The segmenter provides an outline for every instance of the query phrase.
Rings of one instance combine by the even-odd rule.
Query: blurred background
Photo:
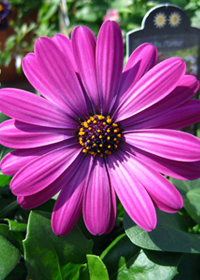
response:
[[[144,15],[153,7],[164,2],[163,1],[131,0],[44,0],[10,0],[8,1],[0,1],[0,46],[1,50],[0,61],[1,70],[0,81],[3,85],[7,86],[7,84],[24,78],[21,68],[21,63],[24,56],[29,52],[33,52],[34,43],[37,38],[43,36],[51,37],[57,33],[62,33],[69,36],[73,28],[78,25],[85,25],[92,29],[96,36],[103,21],[109,19],[117,21],[120,25],[125,43],[126,33],[133,29],[140,27]],[[186,12],[190,19],[192,27],[200,28],[200,1],[194,0],[173,0],[167,2],[180,6]]]

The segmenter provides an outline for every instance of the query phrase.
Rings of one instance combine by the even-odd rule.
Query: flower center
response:
[[[83,148],[82,152],[85,153],[90,153],[91,155],[95,155],[99,154],[102,158],[105,154],[111,154],[113,150],[117,149],[119,143],[121,139],[121,133],[117,123],[114,123],[110,117],[110,116],[105,117],[101,115],[93,115],[95,116],[91,116],[88,120],[81,123],[78,135],[79,135],[79,143]]]

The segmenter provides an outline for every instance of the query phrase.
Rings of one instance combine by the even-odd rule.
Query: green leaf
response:
[[[89,270],[90,280],[109,280],[108,273],[106,267],[99,257],[94,255],[87,255],[88,264]]]
[[[15,46],[16,42],[16,36],[14,35],[12,35],[8,37],[5,44],[5,50],[8,51],[9,51]]]
[[[78,280],[80,279],[81,280],[79,277],[79,273],[80,269],[83,265],[81,264],[77,264],[69,263],[67,264],[61,268],[61,273],[63,277],[63,279]],[[60,278],[60,277],[56,272],[55,275],[53,278],[53,280],[59,280]]]
[[[90,277],[89,273],[88,266],[89,265],[86,264],[82,265],[82,266],[80,270],[80,273],[79,280],[91,280]]]
[[[15,232],[10,230],[8,226],[4,224],[0,224],[0,235],[1,235],[8,240],[8,241],[22,252],[23,252],[22,239],[23,241],[24,237],[20,232]]]
[[[141,251],[137,258],[133,262],[131,266],[127,267],[126,266],[118,273],[117,280],[153,280],[157,279],[168,280],[173,279],[173,278],[177,273],[177,265],[179,261],[181,254],[176,254],[159,252],[155,252],[143,251],[141,249]],[[121,263],[125,262],[124,258],[122,256],[120,262]]]
[[[76,264],[83,264],[86,260],[86,254],[91,253],[93,242],[85,238],[82,234],[76,225],[74,228],[67,236],[63,237],[56,236],[52,231],[50,221],[51,214],[45,212],[35,211],[30,213],[28,224],[28,229],[26,238],[24,242],[25,256],[26,264],[28,271],[28,276],[30,279],[45,280],[54,280],[55,273],[57,275],[57,279],[64,280],[65,278],[63,274],[64,266],[70,262]]]
[[[193,189],[186,193],[186,196],[191,204],[193,205],[196,211],[196,213],[199,217],[200,219],[200,188],[195,188],[197,189]]]
[[[0,170],[0,187],[3,187],[10,183],[12,176],[8,176],[4,175]]]
[[[2,236],[8,240],[11,244],[18,248],[19,246],[18,242],[15,237],[9,229],[8,225],[4,224],[0,224],[0,236]]]
[[[191,190],[199,187],[200,185],[200,179],[190,181],[184,180],[182,180],[171,178],[172,183],[178,188],[181,193],[181,190],[184,194],[185,193]]]
[[[19,261],[21,257],[21,255],[18,249],[11,244],[8,240],[1,235],[0,236],[0,249],[1,247],[0,254],[0,280],[4,280],[7,275],[12,271]]]
[[[116,275],[118,275],[119,271],[123,270],[125,267],[129,267],[133,262],[136,258],[139,253],[140,249],[140,248],[134,245],[125,234],[121,234],[123,235],[118,236],[102,254],[101,257],[107,268],[110,276],[110,279],[116,279]],[[123,257],[123,261],[119,262],[121,257]]]
[[[98,18],[97,11],[91,6],[85,6],[83,7],[76,12],[75,16],[78,20],[82,20],[90,22],[94,22],[98,20]]]
[[[134,244],[143,248],[153,250],[160,251],[175,252],[196,253],[200,253],[200,234],[193,234],[186,232],[185,221],[183,217],[179,213],[174,214],[170,214],[157,210],[157,219],[158,219],[156,228],[152,232],[147,232],[142,229],[133,222],[127,214],[125,214],[124,219],[124,227],[127,235]]]
[[[6,218],[7,219],[3,219],[8,222],[9,226],[9,230],[13,231],[22,232],[26,232],[27,224],[23,223],[19,223]]]
[[[0,113],[0,123],[1,123],[8,119],[8,116],[7,116],[1,112]],[[2,147],[3,147],[3,146],[2,145]]]
[[[126,1],[122,0],[124,1],[119,0],[116,0],[112,1],[111,5],[111,9],[119,9],[117,10],[128,7],[130,5],[132,5],[132,0],[124,0]]]
[[[195,180],[191,181],[187,181],[179,180],[172,178],[171,179],[172,183],[177,187],[181,194],[183,198],[184,202],[184,207],[185,209],[194,221],[196,221],[199,225],[200,223],[200,217],[197,213],[197,211],[195,207],[188,198],[187,194],[188,192],[197,188],[199,188],[200,184],[200,179]]]

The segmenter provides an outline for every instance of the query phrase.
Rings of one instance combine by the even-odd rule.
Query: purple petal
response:
[[[81,214],[82,210],[82,201],[87,181],[88,174],[91,168],[92,158],[91,156],[86,156],[81,165],[78,165],[77,172],[67,180],[67,182],[64,186],[55,204],[52,216],[52,221],[51,221],[53,232],[57,235],[65,236],[70,232],[78,220]]]
[[[113,189],[112,185],[110,185],[111,197],[111,203],[110,218],[109,224],[107,229],[105,233],[106,234],[110,233],[114,226],[115,225],[117,208],[116,203],[116,197],[114,187]]]
[[[134,155],[138,158],[143,162],[152,168],[156,171],[162,174],[179,179],[184,180],[194,180],[199,178],[200,170],[200,161],[192,162],[180,162],[163,158],[136,148],[126,143],[121,142],[121,144],[124,150],[126,150],[130,153]]]
[[[38,64],[40,68],[43,73],[43,75],[49,84],[49,87],[57,91],[62,98],[75,113],[81,117],[85,116],[87,112],[87,108],[84,96],[82,90],[75,72],[68,56],[63,53],[54,41],[46,37],[42,37],[37,40],[35,44],[35,53]]]
[[[116,118],[116,122],[130,117],[140,112],[156,103],[161,100],[171,92],[178,84],[182,78],[185,72],[186,67],[184,62],[178,58],[172,58],[164,61],[158,64],[146,73],[135,85],[123,101],[119,106],[117,110],[115,118]]]
[[[15,174],[22,168],[27,164],[34,160],[35,159],[53,150],[57,149],[66,145],[68,145],[68,139],[67,141],[63,141],[58,143],[53,144],[37,148],[27,149],[20,149],[14,150],[12,151],[3,158],[1,162],[1,171],[6,175],[7,175],[11,176]]]
[[[13,178],[11,182],[10,187],[13,193],[18,196],[28,196],[36,193],[44,189],[54,181],[69,167],[79,154],[82,150],[77,147],[77,145],[73,146],[69,146],[65,145],[65,146],[58,149],[50,152],[32,161],[28,164],[23,167]]]
[[[162,115],[157,117],[152,120],[148,120],[144,122],[134,125],[127,127],[127,129],[134,130],[134,129],[153,128],[177,129],[180,129],[191,125],[200,121],[200,100],[189,100],[189,101],[182,105]]]
[[[148,43],[147,43],[140,45],[131,55],[126,64],[121,77],[121,81],[119,91],[116,102],[114,106],[113,110],[115,110],[117,106],[121,103],[122,99],[125,99],[127,94],[128,94],[131,89],[140,79],[143,75],[151,69],[155,65],[157,58],[157,49],[152,45]]]
[[[62,34],[56,34],[52,39],[57,45],[64,54],[67,55],[75,71],[78,72],[77,69],[77,67],[73,53],[72,48],[71,42],[69,38]]]
[[[18,204],[24,209],[32,209],[39,206],[44,203],[50,199],[60,191],[61,185],[56,184],[57,179],[55,182],[55,183],[50,184],[49,186],[42,190],[32,195],[28,196],[18,196],[17,199]],[[58,179],[59,179],[62,177],[60,176]],[[61,183],[63,183],[62,181]]]
[[[77,125],[77,122],[68,116],[64,111],[47,100],[39,96],[22,90],[14,89],[2,89],[0,92],[0,111],[12,118],[27,123],[43,126],[61,128],[69,128],[76,129]]]
[[[149,122],[153,119],[158,116],[162,116],[164,114],[168,112],[169,112],[170,115],[171,110],[178,107],[183,104],[191,98],[196,92],[198,90],[199,84],[198,80],[193,76],[185,75],[182,79],[176,88],[168,95],[158,102],[137,114],[121,122],[121,124],[123,128],[128,127],[125,129],[130,129],[130,126],[137,124],[145,125],[146,121],[149,120]],[[151,123],[153,124],[154,119]]]
[[[92,168],[85,191],[83,202],[83,215],[84,221],[88,230],[94,235],[100,235],[110,230],[110,222],[113,226],[113,221],[110,221],[111,214],[112,210],[111,210],[113,206],[111,205],[112,201],[111,196],[111,188],[106,168],[104,161],[102,158],[95,157]]]
[[[28,196],[19,196],[18,195],[17,200],[21,207],[25,209],[31,209],[36,207],[44,203],[55,195],[55,194],[59,192],[61,188],[67,188],[67,186],[68,182],[71,177],[76,171],[80,163],[83,160],[84,154],[82,153],[77,156],[77,157],[67,170],[52,183],[42,190],[32,195]]]
[[[143,186],[140,182],[137,177],[143,176],[141,173],[136,176],[134,170],[134,165],[132,165],[132,160],[130,160],[131,156],[119,150],[115,154],[107,156],[108,170],[112,186],[113,186],[123,206],[130,217],[142,228],[147,231],[151,231],[155,228],[157,220],[154,205],[149,195]]]
[[[30,53],[26,55],[27,56],[23,59],[22,64],[23,70],[27,78],[36,90],[48,100],[54,103],[65,110],[67,114],[71,114],[70,115],[75,117],[77,116],[69,106],[65,102],[57,89],[50,86],[48,81],[45,77],[38,64],[35,55],[36,54]]]
[[[137,174],[137,178],[140,182],[145,188],[154,202],[155,204],[160,210],[171,213],[174,213],[180,210],[183,206],[183,202],[182,198],[180,194],[177,190],[165,177],[158,173],[149,166],[142,162],[134,156],[130,156],[128,160],[129,164],[129,172],[135,174]]]
[[[88,28],[84,26],[80,27],[77,27],[73,29],[72,36],[72,46],[74,54],[74,55],[80,76],[86,91],[93,105],[93,109],[95,112],[95,108],[100,108],[100,102],[98,92],[96,73],[95,56],[96,43],[96,39],[92,31]]]
[[[131,133],[124,134],[125,141],[134,147],[138,148],[145,151],[161,157],[177,161],[182,161],[186,162],[195,161],[200,161],[200,139],[194,136],[184,132],[171,130],[159,129],[147,129],[145,130],[141,130],[135,131]]]
[[[97,78],[99,90],[100,95],[102,104],[102,113],[107,114],[112,107],[118,90],[121,75],[123,66],[123,43],[121,31],[119,26],[116,22],[112,21],[107,21],[103,23],[99,33],[97,41],[96,54],[96,60]]]
[[[44,127],[28,124],[22,122],[16,121],[12,119],[4,122],[0,125],[0,142],[1,144],[10,148],[15,148],[22,149],[38,147],[56,143],[70,138],[75,135],[72,130],[72,132],[68,130],[64,129],[60,129]]]

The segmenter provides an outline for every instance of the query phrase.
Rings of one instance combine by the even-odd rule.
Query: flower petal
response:
[[[116,101],[116,102],[112,110],[116,110],[117,106],[121,103],[122,99],[126,99],[126,96],[133,87],[140,79],[143,75],[151,69],[155,65],[157,58],[157,49],[152,45],[148,43],[145,43],[141,45],[131,54],[125,66],[121,77],[121,81],[118,95]]]
[[[54,181],[69,167],[79,154],[82,150],[77,147],[77,145],[71,146],[71,142],[69,146],[65,145],[65,146],[58,149],[50,152],[32,161],[28,164],[23,167],[13,178],[10,185],[11,190],[15,195],[20,196],[28,196],[36,193],[44,189]]]
[[[76,117],[76,115],[73,111],[66,103],[61,96],[56,88],[50,87],[49,82],[45,77],[38,64],[35,55],[36,54],[30,53],[23,58],[22,64],[23,70],[26,76],[29,81],[38,92],[48,100],[54,103],[58,106],[62,108],[66,111],[66,114],[70,114],[72,116]]]
[[[28,124],[21,122],[17,121],[13,120],[8,120],[4,122],[0,125],[0,142],[1,144],[10,148],[16,148],[23,149],[44,146],[65,140],[71,138],[74,134],[70,131],[66,129],[60,129],[44,127]]]
[[[177,86],[179,82],[182,78],[185,72],[186,67],[184,62],[178,58],[170,58],[158,64],[146,73],[135,85],[129,92],[126,97],[123,101],[119,106],[115,114],[116,122],[130,117],[136,114],[151,106],[161,100],[171,92]]]
[[[77,72],[77,67],[73,53],[72,48],[71,42],[69,38],[62,34],[56,34],[53,38],[52,36],[52,41],[54,41],[60,49],[69,59],[72,65],[74,70]]]
[[[66,188],[69,180],[76,171],[79,165],[79,164],[83,159],[83,153],[80,153],[74,161],[65,172],[49,185],[47,187],[40,191],[32,195],[28,196],[19,196],[18,195],[17,200],[21,207],[25,209],[31,209],[36,207],[44,203],[48,200],[50,199],[63,188]]]
[[[93,110],[95,113],[95,107],[96,109],[100,108],[100,103],[97,84],[96,69],[95,59],[96,39],[92,31],[88,28],[84,26],[80,26],[82,27],[77,27],[73,29],[72,36],[72,46],[76,62],[78,69],[78,73],[79,73],[84,86],[87,93],[93,106]]]
[[[137,178],[147,191],[157,207],[161,210],[166,212],[173,213],[174,213],[180,210],[183,206],[183,201],[181,196],[177,189],[163,176],[154,170],[149,166],[142,162],[134,156],[130,156],[129,160],[128,158],[129,164],[129,171],[132,175],[132,173],[136,174]]]
[[[185,75],[181,80],[178,85],[171,93],[166,96],[161,100],[153,105],[133,116],[129,118],[122,121],[121,124],[125,130],[130,129],[130,126],[133,126],[141,123],[141,125],[145,126],[146,121],[151,121],[152,119],[152,125],[155,117],[161,116],[166,113],[169,112],[170,115],[171,110],[178,107],[183,104],[191,98],[196,92],[198,90],[199,84],[198,80],[193,76],[187,75]]]
[[[86,182],[87,184],[87,178],[91,168],[92,157],[86,156],[79,166],[78,164],[77,172],[68,178],[67,181],[63,187],[61,192],[58,197],[53,210],[51,223],[52,225],[53,232],[57,235],[65,236],[70,232],[78,220],[81,214],[82,210],[82,201],[84,193]]]
[[[138,158],[143,162],[152,168],[156,171],[162,174],[179,179],[184,180],[194,180],[199,178],[200,170],[200,161],[192,162],[182,162],[166,159],[147,152],[143,150],[138,149],[124,142],[125,143],[122,142],[120,146],[121,146],[130,153],[134,155]]]
[[[113,189],[112,185],[110,185],[111,197],[111,203],[110,218],[109,224],[107,229],[105,233],[106,234],[110,233],[112,230],[115,224],[116,218],[117,207],[116,204],[116,197],[114,187]]]
[[[0,92],[0,111],[12,118],[27,123],[43,126],[61,128],[69,128],[76,129],[77,125],[77,122],[68,116],[65,112],[55,105],[47,100],[37,95],[30,93],[26,91],[15,89],[2,89]]]
[[[157,221],[155,209],[152,201],[149,195],[143,186],[138,179],[142,174],[137,174],[137,178],[133,170],[134,167],[130,158],[131,156],[119,150],[115,154],[107,156],[107,162],[108,170],[110,177],[111,183],[115,190],[123,206],[130,217],[142,228],[147,231],[150,231],[154,229]]]
[[[104,114],[108,114],[114,103],[115,99],[118,89],[123,66],[123,43],[121,31],[119,26],[116,22],[112,21],[107,21],[102,24],[97,40],[96,55],[96,59],[97,79],[102,106],[102,111]]]
[[[104,233],[109,229],[110,231],[110,222],[113,226],[113,221],[110,221],[112,204],[111,193],[111,188],[107,172],[103,158],[95,157],[93,163],[91,171],[87,184],[83,200],[83,215],[84,221],[88,230],[94,235],[100,235]]]
[[[171,130],[159,129],[147,129],[145,130],[141,130],[135,131],[131,133],[124,134],[125,141],[134,147],[138,148],[158,156],[177,161],[191,162],[192,161],[200,161],[200,139],[194,136],[184,132]]]
[[[83,117],[87,114],[87,108],[84,96],[82,90],[75,72],[68,56],[63,53],[54,41],[46,37],[42,37],[37,40],[35,44],[35,53],[38,64],[45,78],[48,82],[51,89],[52,87],[54,91],[57,90],[62,98],[67,104],[78,116]],[[56,75],[54,74],[56,70]]]
[[[178,107],[153,119],[148,120],[144,122],[129,126],[129,127],[126,128],[132,130],[137,129],[155,128],[176,129],[180,129],[191,125],[196,123],[200,121],[200,100],[190,100]]]
[[[12,176],[15,174],[22,168],[33,160],[47,153],[60,147],[62,147],[68,144],[68,141],[63,141],[61,142],[37,148],[27,149],[17,149],[12,151],[5,156],[1,161],[1,170],[5,175]]]
[[[60,191],[61,186],[59,183],[59,185],[55,183],[54,185],[52,182],[52,184],[44,189],[32,195],[28,196],[18,196],[17,199],[18,204],[24,209],[32,209],[37,207],[44,203],[50,199]],[[61,175],[59,178],[60,179]],[[62,181],[61,183],[63,183]]]

